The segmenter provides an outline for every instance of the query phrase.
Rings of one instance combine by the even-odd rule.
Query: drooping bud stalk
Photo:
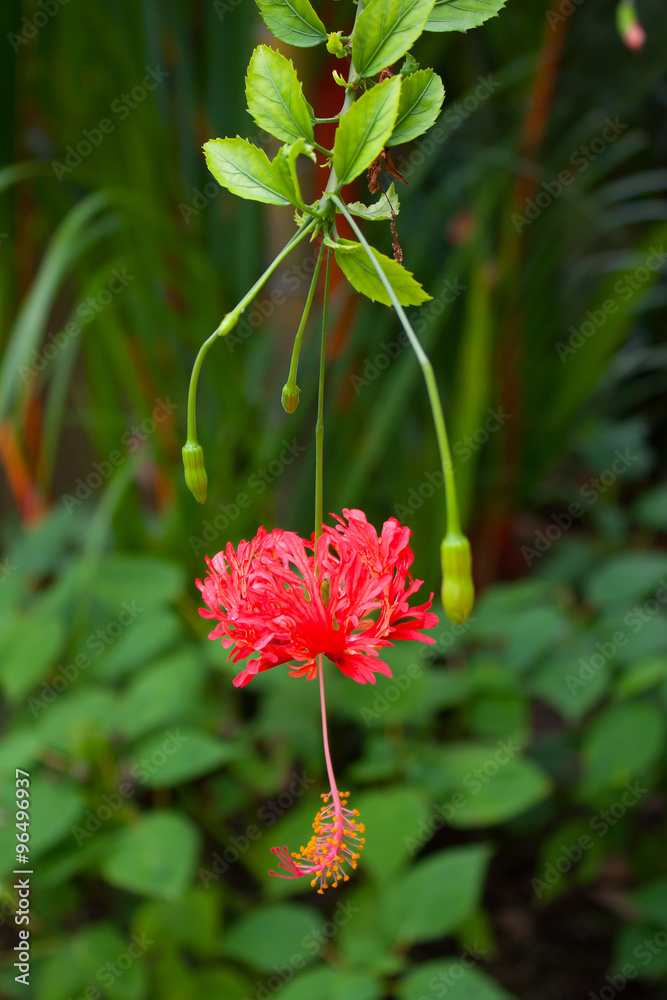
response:
[[[282,388],[282,406],[286,413],[290,414],[294,413],[299,403],[300,389],[295,385],[291,386],[289,382]]]
[[[293,413],[298,405],[300,391],[296,383],[298,368],[299,357],[304,334],[310,313],[316,289],[323,257],[325,245],[322,240],[318,254],[314,271],[298,330],[295,338],[287,382],[282,391],[282,405],[287,413]]]
[[[233,310],[225,315],[215,331],[200,347],[191,374],[188,396],[187,417],[187,439],[182,451],[186,482],[195,499],[201,503],[205,503],[207,490],[207,475],[204,465],[203,452],[197,440],[196,407],[197,388],[200,373],[205,357],[212,346],[219,338],[227,336],[235,326],[243,312],[281,262],[302,239],[316,227],[317,220],[313,219],[303,224]]]
[[[442,588],[442,601],[445,612],[451,621],[458,626],[464,624],[470,616],[474,602],[474,588],[471,569],[471,554],[470,545],[467,538],[459,533],[448,532],[441,544]]]
[[[384,287],[390,300],[414,350],[425,380],[433,417],[440,455],[447,503],[447,534],[441,545],[441,554],[443,573],[442,596],[444,609],[450,619],[456,624],[463,624],[470,616],[474,601],[474,590],[471,571],[471,555],[469,543],[461,531],[454,470],[443,411],[433,367],[425,353],[392,286],[355,220],[337,194],[332,193],[332,201],[347,220],[366,252],[370,263]]]
[[[206,500],[208,480],[204,462],[203,447],[195,440],[188,439],[182,449],[182,454],[185,473],[185,481],[191,493],[198,502],[203,504]]]
[[[637,16],[634,0],[621,0],[618,5],[616,14],[618,31],[625,45],[632,51],[640,51],[644,46],[646,39],[646,33]]]

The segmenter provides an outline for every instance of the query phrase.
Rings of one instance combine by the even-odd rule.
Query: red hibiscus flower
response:
[[[317,656],[324,655],[358,683],[375,683],[375,673],[391,676],[390,667],[379,657],[379,650],[401,639],[435,641],[420,632],[437,624],[438,617],[429,611],[433,595],[422,605],[410,608],[409,599],[424,581],[413,580],[408,571],[413,561],[409,530],[392,517],[385,522],[379,536],[362,511],[345,509],[336,526],[325,526],[319,539],[304,540],[294,532],[260,529],[253,540],[240,542],[236,551],[231,544],[208,561],[209,573],[204,582],[196,581],[207,607],[199,609],[202,616],[219,622],[208,637],[222,640],[234,663],[252,656],[234,680],[236,687],[245,685],[260,672],[285,663],[293,663],[292,676],[317,677]]]

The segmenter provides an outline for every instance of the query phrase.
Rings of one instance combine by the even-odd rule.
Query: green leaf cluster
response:
[[[350,36],[328,31],[308,0],[258,0],[259,10],[268,28],[282,42],[303,48],[322,44],[338,57],[351,53],[351,69],[344,104],[339,117],[332,151],[325,149],[316,142],[317,117],[305,96],[292,61],[270,45],[258,45],[250,60],[246,80],[247,109],[259,127],[284,144],[271,161],[263,149],[241,137],[212,139],[204,145],[207,164],[216,181],[240,198],[281,206],[291,205],[298,209],[300,226],[312,217],[318,220],[316,229],[336,244],[336,211],[328,195],[340,195],[343,188],[381,160],[387,148],[413,140],[428,131],[440,113],[444,98],[443,82],[433,70],[420,70],[410,50],[424,30],[463,30],[488,18],[503,5],[495,0],[464,0],[448,6],[445,18],[436,0],[372,0],[360,9]],[[323,155],[331,173],[323,199],[308,205],[302,195],[299,175],[300,157],[305,156],[317,163],[316,148]],[[348,254],[344,272],[355,289],[375,301],[391,304],[373,269],[362,262],[363,251]],[[382,264],[389,283],[402,304],[418,304],[428,298],[409,272]],[[356,206],[354,213],[369,220],[388,217],[376,209]],[[391,67],[403,58],[402,72],[391,76]]]

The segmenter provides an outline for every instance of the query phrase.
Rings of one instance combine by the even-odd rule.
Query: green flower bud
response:
[[[471,554],[469,542],[463,535],[448,533],[441,543],[441,561],[443,578],[442,587],[442,601],[445,612],[453,624],[462,625],[469,619],[474,603],[474,589],[471,571]]]
[[[300,390],[297,386],[291,387],[287,384],[283,387],[282,394],[282,405],[285,411],[289,414],[294,413],[298,405],[299,400]]]
[[[638,18],[634,4],[627,0],[623,0],[618,5],[616,9],[617,26],[619,34],[627,47],[634,51],[638,51],[642,49],[646,40],[646,33]]]
[[[203,449],[199,443],[188,440],[184,446],[182,452],[186,483],[191,493],[198,502],[203,504],[206,500],[208,479],[204,463]]]
[[[331,32],[328,36],[326,46],[328,52],[338,58],[343,58],[345,55],[345,51],[341,36],[342,36],[342,31],[337,32]]]

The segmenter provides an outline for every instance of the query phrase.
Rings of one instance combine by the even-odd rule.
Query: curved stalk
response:
[[[327,253],[321,339],[318,393],[318,406],[316,428],[316,477],[315,500],[315,558],[317,553],[317,543],[322,533],[323,523],[323,449],[324,427],[324,390],[326,359],[326,334],[327,330],[331,264],[331,249]],[[337,829],[343,830],[343,814],[341,800],[332,764],[329,745],[323,669],[323,655],[318,656],[318,673],[322,724],[323,746]],[[328,586],[328,581],[324,581],[323,586]]]
[[[298,387],[296,383],[298,368],[299,357],[305,330],[310,313],[320,272],[325,245],[322,241],[320,248],[300,324],[295,339],[291,359],[288,379],[283,391],[287,390],[298,393]]]
[[[197,443],[196,422],[196,396],[199,376],[203,362],[210,348],[218,337],[227,335],[235,327],[244,311],[264,285],[273,272],[297,244],[318,224],[315,218],[300,228],[294,235],[251,288],[243,297],[232,311],[226,314],[213,334],[202,344],[192,369],[189,388],[187,419],[187,443]]]
[[[325,276],[325,282],[322,323],[318,394],[318,407],[316,427],[316,477],[315,500],[315,543],[319,538],[322,532],[323,518],[323,446],[324,424],[324,385],[326,361],[326,333],[327,329],[331,265],[331,251],[328,249]]]
[[[335,194],[331,194],[331,200],[346,219],[357,236],[388,295],[412,346],[423,374],[427,389],[438,443],[444,482],[446,487],[448,533],[460,535],[461,531],[459,511],[453,469],[453,465],[444,416],[433,368],[405,313],[390,283],[361,230],[341,199]]]

